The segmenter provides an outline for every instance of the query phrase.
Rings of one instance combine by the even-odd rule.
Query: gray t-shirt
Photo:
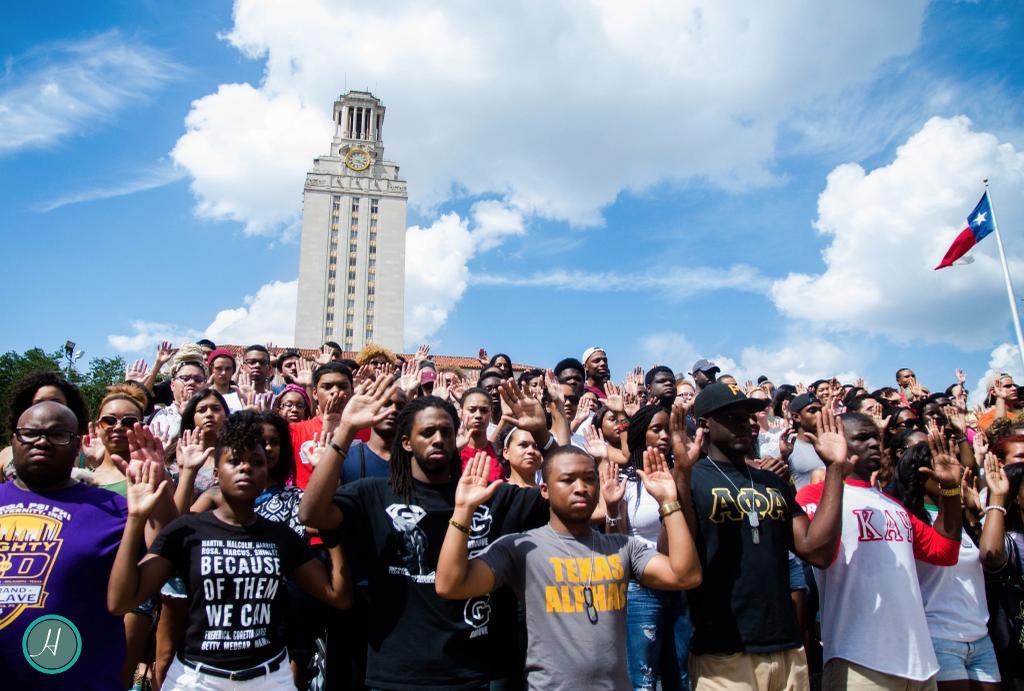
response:
[[[631,689],[626,660],[626,591],[629,580],[637,580],[656,550],[639,539],[620,534],[590,533],[585,540],[557,532],[548,525],[522,533],[503,536],[479,556],[494,572],[497,587],[508,584],[524,604],[528,637],[526,671],[529,689],[585,689],[589,691]],[[586,607],[585,587],[591,587],[593,609]]]
[[[811,476],[814,471],[825,469],[825,465],[815,451],[813,444],[797,439],[794,444],[793,450],[789,458],[790,471],[796,489],[800,490],[811,482]]]

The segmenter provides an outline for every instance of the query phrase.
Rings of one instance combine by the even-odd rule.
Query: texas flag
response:
[[[989,199],[986,191],[973,211],[967,218],[967,227],[961,231],[946,253],[936,270],[953,265],[955,261],[963,257],[979,242],[994,230]]]

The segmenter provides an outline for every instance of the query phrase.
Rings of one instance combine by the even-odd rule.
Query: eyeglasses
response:
[[[125,416],[121,418],[118,418],[112,415],[104,415],[99,418],[98,422],[101,427],[106,430],[114,427],[119,424],[124,429],[130,428],[140,421],[138,417],[134,416]]]
[[[205,382],[206,378],[200,375],[180,375],[175,377],[176,380],[182,383],[192,383],[201,384]]]
[[[598,613],[594,603],[593,594],[591,586],[587,585],[583,589],[584,602],[587,615],[591,624],[596,624],[598,620]]]
[[[290,401],[285,401],[279,404],[279,408],[284,409],[300,409],[305,410],[306,407],[303,401],[294,402]]]
[[[30,445],[34,445],[41,439],[45,437],[51,444],[58,446],[66,446],[81,435],[65,430],[45,430],[30,428],[15,428],[15,435],[19,442]]]
[[[267,360],[261,359],[247,359],[243,361],[246,365],[253,366],[260,366],[268,364]]]

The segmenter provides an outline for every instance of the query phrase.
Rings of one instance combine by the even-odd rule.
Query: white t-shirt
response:
[[[877,671],[911,680],[924,681],[936,674],[939,669],[927,624],[914,559],[922,559],[937,564],[955,565],[960,543],[946,538],[908,512],[898,501],[858,480],[847,480],[843,496],[841,541],[834,561],[827,569],[812,569],[818,586],[825,663],[834,658],[840,658]],[[817,483],[801,489],[796,498],[812,519],[822,494],[824,483]]]
[[[964,530],[961,537],[958,562],[952,567],[937,566],[921,561],[916,563],[928,628],[932,637],[950,641],[974,642],[987,635],[988,609],[986,599],[985,584],[979,549]],[[928,508],[928,512],[934,522],[937,512]]]
[[[621,477],[619,481],[625,483],[625,491],[620,507],[627,512],[629,524],[629,534],[656,548],[658,538],[661,531],[661,522],[659,518],[659,505],[656,499],[648,493],[641,483]],[[636,498],[639,491],[639,504]]]

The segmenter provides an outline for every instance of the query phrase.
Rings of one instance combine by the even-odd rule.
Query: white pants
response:
[[[258,690],[275,691],[294,691],[295,686],[287,655],[278,669],[270,674],[243,681],[233,681],[210,674],[202,673],[184,665],[175,657],[168,671],[161,691],[233,691],[237,690],[252,691]]]

